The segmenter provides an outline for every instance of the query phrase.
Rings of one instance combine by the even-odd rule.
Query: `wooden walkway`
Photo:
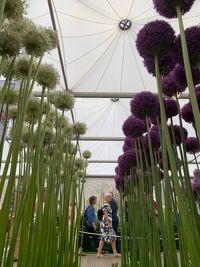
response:
[[[87,256],[82,256],[81,259],[81,267],[112,267],[114,263],[114,267],[120,267],[121,265],[121,259],[119,258],[114,258],[113,259],[112,254],[105,254],[103,258],[101,259],[97,259],[96,254],[87,254]]]

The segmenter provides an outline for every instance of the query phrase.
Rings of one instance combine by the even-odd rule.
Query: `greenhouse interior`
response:
[[[9,0],[0,0],[0,222],[0,267],[200,267],[200,46],[200,0]]]

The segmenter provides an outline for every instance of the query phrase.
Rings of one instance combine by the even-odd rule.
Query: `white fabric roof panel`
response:
[[[156,85],[155,78],[148,74],[147,70],[144,68],[142,60],[135,47],[135,41],[138,30],[147,22],[157,19],[164,19],[157,14],[153,8],[152,0],[74,0],[52,0],[56,20],[61,48],[64,61],[69,89],[78,92],[138,92],[144,90],[150,90],[156,92]],[[117,102],[113,102],[109,99],[97,99],[77,98],[74,112],[76,120],[86,122],[88,128],[86,136],[101,137],[122,137],[123,135],[121,128],[123,122],[130,113],[128,99],[121,99]],[[100,159],[105,160],[116,160],[116,158],[122,151],[120,147],[121,142],[116,142],[80,141],[81,149],[90,149],[93,154],[92,160]],[[28,0],[29,7],[28,16],[34,20],[37,24],[48,26],[52,25],[48,7],[47,1],[35,0],[34,1]],[[191,12],[184,16],[184,21],[185,27],[200,24],[200,1],[196,0]],[[88,171],[91,174],[107,173],[109,174],[114,173],[114,164],[90,164]],[[61,78],[61,85],[64,89],[64,84],[57,51],[56,50],[45,57],[45,61],[52,64],[59,70]],[[133,25],[128,31],[123,31],[119,29],[119,22],[123,19],[129,19]],[[178,24],[176,20],[168,20],[178,34]]]

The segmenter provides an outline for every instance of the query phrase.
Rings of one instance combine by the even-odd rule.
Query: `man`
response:
[[[85,252],[88,250],[89,246],[89,236],[93,236],[92,237],[95,243],[96,248],[98,248],[98,236],[90,234],[97,232],[96,231],[96,219],[97,221],[96,214],[94,209],[94,205],[97,203],[97,199],[95,196],[91,196],[89,199],[89,205],[86,210],[84,214],[84,218],[85,232],[88,232],[89,234],[84,234],[83,241],[83,251]]]
[[[112,194],[112,199],[110,204],[112,211],[112,225],[114,230],[116,234],[117,236],[118,234],[118,228],[119,222],[119,218],[117,214],[118,210],[118,207],[116,202],[114,198],[113,197],[113,192],[110,192],[111,196]],[[117,238],[116,243],[116,248],[118,253],[120,253],[120,242],[119,238]]]

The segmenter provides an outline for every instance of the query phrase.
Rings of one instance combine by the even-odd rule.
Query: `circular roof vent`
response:
[[[124,31],[128,30],[128,28],[129,30],[132,24],[130,20],[128,19],[124,19],[120,21],[119,24],[119,28]]]
[[[111,98],[111,101],[114,102],[114,103],[119,101],[119,98]]]

